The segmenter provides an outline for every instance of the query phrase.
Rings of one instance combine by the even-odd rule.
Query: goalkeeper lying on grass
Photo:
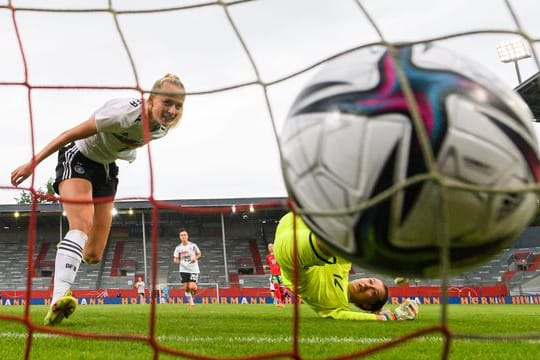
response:
[[[294,260],[293,256],[294,236],[293,222],[296,218],[298,281],[296,293],[321,317],[345,320],[414,320],[418,313],[418,304],[413,300],[408,299],[393,311],[382,309],[388,299],[388,288],[380,279],[372,278],[361,278],[349,282],[349,272],[351,268],[351,263],[334,255],[321,243],[300,218],[292,213],[287,213],[280,221],[275,233],[274,250],[276,259],[281,268],[284,285],[294,290]],[[353,303],[365,312],[351,311],[348,303]]]

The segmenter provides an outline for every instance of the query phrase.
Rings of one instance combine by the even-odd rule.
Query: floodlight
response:
[[[531,51],[528,43],[522,39],[518,38],[513,40],[503,42],[497,45],[497,49],[498,55],[500,61],[505,63],[512,62],[532,57],[531,56]]]
[[[518,81],[518,84],[521,84],[521,76],[519,68],[518,61],[524,59],[531,57],[531,50],[529,44],[521,38],[519,38],[512,40],[503,42],[497,45],[497,49],[499,60],[504,63],[513,62]]]

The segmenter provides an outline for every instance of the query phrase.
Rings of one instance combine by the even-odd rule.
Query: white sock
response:
[[[185,293],[188,300],[189,304],[192,304],[193,303],[193,299],[192,292],[191,290],[187,290]]]
[[[55,263],[54,285],[53,294],[51,305],[55,303],[59,298],[63,297],[66,291],[71,288],[72,284],[74,283],[77,272],[82,261],[82,255],[85,244],[87,240],[87,235],[83,232],[79,230],[70,230],[59,244],[56,256]]]

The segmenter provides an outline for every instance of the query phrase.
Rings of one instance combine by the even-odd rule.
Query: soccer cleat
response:
[[[77,301],[72,295],[71,290],[67,290],[65,295],[56,301],[50,308],[45,317],[44,322],[44,326],[54,326],[60,323],[64,318],[68,318],[76,309],[77,305]]]

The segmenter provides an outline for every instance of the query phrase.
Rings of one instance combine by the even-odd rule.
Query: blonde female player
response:
[[[69,230],[57,247],[53,295],[50,308],[44,320],[45,325],[56,325],[75,311],[77,303],[71,292],[71,288],[82,260],[92,265],[101,261],[111,227],[113,203],[118,183],[118,168],[114,161],[119,159],[131,162],[136,159],[136,148],[145,145],[142,112],[146,108],[150,129],[149,140],[161,138],[180,122],[182,116],[185,97],[184,85],[176,75],[168,74],[155,82],[148,98],[145,102],[139,98],[122,98],[108,101],[87,120],[57,136],[35,155],[34,159],[16,168],[11,174],[11,183],[16,187],[33,173],[33,168],[53,153],[58,151],[58,163],[56,169],[55,191],[59,194],[69,223]]]

